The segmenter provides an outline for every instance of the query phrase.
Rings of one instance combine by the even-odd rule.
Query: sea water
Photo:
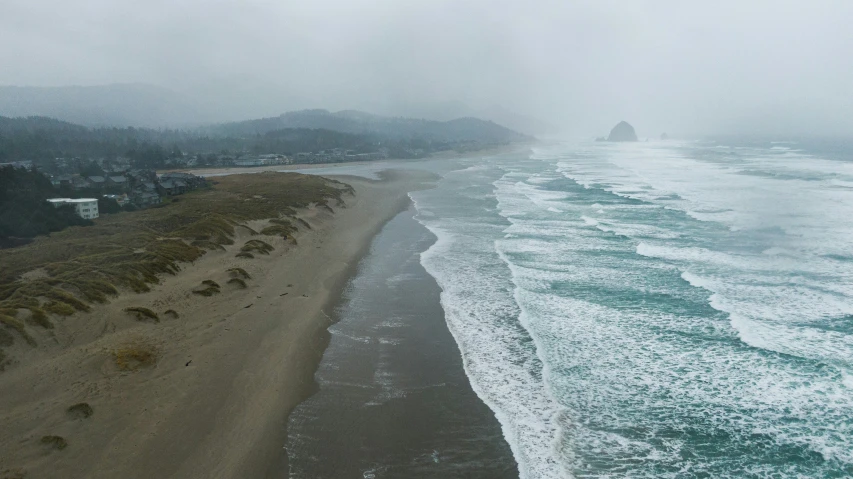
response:
[[[804,143],[671,141],[633,144],[555,143],[534,147],[532,152],[444,161],[435,167],[443,176],[434,189],[412,193],[418,221],[437,237],[421,255],[421,263],[442,288],[440,300],[474,392],[494,411],[524,478],[573,477],[790,477],[829,478],[853,475],[853,150]]]

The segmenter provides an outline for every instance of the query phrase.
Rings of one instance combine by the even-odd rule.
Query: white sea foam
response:
[[[453,196],[453,183],[440,182],[440,191],[415,193],[417,210],[435,212],[417,216],[439,239],[420,259],[442,288],[442,303],[474,390],[496,413],[524,477],[564,477],[573,471],[584,477],[745,477],[819,477],[828,471],[853,469],[853,328],[846,319],[853,315],[853,269],[848,258],[853,247],[853,224],[839,220],[853,212],[853,195],[835,182],[853,180],[851,166],[808,156],[799,151],[744,148],[713,149],[695,144],[673,143],[666,146],[606,145],[541,148],[534,151],[535,162],[495,162],[483,171],[454,174],[457,184],[480,189],[480,197]],[[804,462],[775,455],[791,450],[801,458],[817,452],[826,463]],[[494,181],[495,199],[483,193],[483,181]],[[717,442],[722,450],[701,450]]]

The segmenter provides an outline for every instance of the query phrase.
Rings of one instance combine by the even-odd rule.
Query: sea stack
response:
[[[624,121],[620,121],[611,131],[606,141],[617,142],[633,142],[638,141],[638,139],[634,129],[630,124]]]

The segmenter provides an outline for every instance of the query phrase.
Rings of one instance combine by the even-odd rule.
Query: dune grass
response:
[[[147,308],[141,307],[129,307],[124,309],[125,312],[136,315],[137,320],[141,321],[146,320],[151,320],[155,322],[160,322],[159,316],[153,311]]]
[[[249,259],[254,259],[254,255],[248,252],[242,251],[235,255],[235,257]]]
[[[0,309],[29,309],[32,326],[51,328],[47,315],[68,316],[89,310],[91,304],[105,302],[122,291],[145,292],[160,281],[160,276],[178,274],[182,264],[195,261],[211,250],[219,250],[234,243],[235,228],[248,221],[292,217],[297,209],[313,205],[343,204],[343,195],[353,193],[353,189],[344,183],[309,175],[267,172],[217,178],[212,188],[194,191],[165,206],[101,217],[91,227],[72,227],[35,240],[27,245],[0,251]],[[261,241],[253,240],[244,245],[237,257],[253,258],[255,254],[268,254],[273,247]],[[46,273],[38,278],[22,279],[24,273],[40,269]],[[26,339],[26,325],[19,331]],[[276,229],[275,234],[282,234],[284,230]]]
[[[230,278],[227,283],[230,284],[234,284],[239,286],[242,288],[246,288],[247,286],[246,282],[243,279],[239,278]]]
[[[207,297],[220,293],[220,285],[211,279],[202,281],[203,288],[193,290],[191,293]]]
[[[248,240],[241,248],[241,252],[251,253],[256,252],[261,254],[268,255],[275,248],[265,242],[260,240]]]
[[[178,319],[180,316],[175,310],[171,309],[167,310],[164,313],[165,316],[168,316],[174,319]]]

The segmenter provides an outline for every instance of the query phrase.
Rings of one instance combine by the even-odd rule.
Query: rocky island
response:
[[[617,142],[626,142],[630,141],[634,142],[638,140],[637,136],[633,127],[628,123],[624,121],[620,121],[611,131],[606,141]]]

